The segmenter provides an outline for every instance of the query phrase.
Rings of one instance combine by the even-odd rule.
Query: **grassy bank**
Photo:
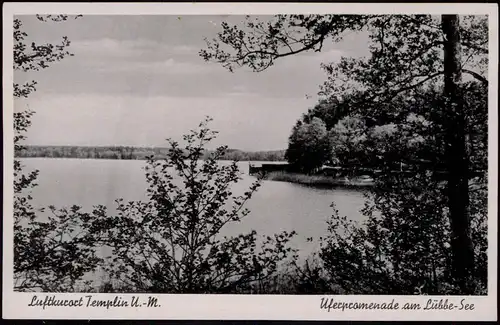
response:
[[[309,186],[322,187],[363,187],[372,186],[374,182],[365,179],[361,177],[343,178],[337,178],[329,176],[323,175],[310,175],[280,171],[266,173],[265,179],[269,180],[287,182],[300,184]]]

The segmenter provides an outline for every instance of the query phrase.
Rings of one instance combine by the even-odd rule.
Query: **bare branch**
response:
[[[475,78],[475,79],[479,81],[485,85],[488,86],[488,80],[484,77],[479,74],[479,73],[472,71],[468,69],[462,69],[463,72],[468,74]]]

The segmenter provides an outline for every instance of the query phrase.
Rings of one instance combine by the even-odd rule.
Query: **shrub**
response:
[[[110,277],[138,292],[175,293],[232,293],[250,290],[252,284],[270,277],[277,272],[279,265],[289,257],[294,258],[295,252],[286,245],[295,232],[285,232],[266,237],[259,243],[255,230],[235,237],[221,237],[221,230],[228,224],[238,222],[250,213],[244,206],[261,184],[258,178],[243,195],[232,194],[232,186],[242,179],[236,161],[226,165],[217,162],[225,154],[227,147],[220,147],[202,161],[206,146],[218,133],[208,129],[209,117],[197,129],[184,136],[185,147],[181,148],[178,142],[169,139],[169,151],[165,159],[157,160],[152,156],[148,157],[146,168],[146,178],[149,185],[147,192],[150,201],[125,202],[118,200],[117,215],[106,218],[103,235],[108,238],[107,244],[112,247],[112,256],[106,269]]]
[[[345,217],[339,216],[337,209],[328,223],[329,235],[324,239],[320,253],[329,282],[337,284],[348,294],[394,294],[398,295],[419,294],[461,294],[450,273],[451,265],[450,230],[447,206],[443,193],[444,183],[433,178],[431,173],[420,173],[410,178],[398,176],[387,176],[379,180],[362,212],[369,218],[362,224],[356,224]],[[487,285],[486,249],[487,245],[485,191],[471,199],[472,212],[472,227],[476,256],[476,268],[475,275],[470,284],[476,294],[485,294]]]

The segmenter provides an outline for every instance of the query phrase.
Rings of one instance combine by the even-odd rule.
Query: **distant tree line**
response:
[[[121,146],[101,146],[97,147],[89,146],[45,146],[29,145],[18,149],[15,153],[16,157],[22,158],[33,157],[60,158],[100,159],[137,160],[145,160],[149,156],[153,155],[156,159],[165,159],[169,152],[170,148],[156,147],[143,147]],[[284,161],[284,150],[247,152],[235,149],[228,149],[224,156],[220,160],[257,161]],[[202,157],[205,159],[213,152],[206,149]]]

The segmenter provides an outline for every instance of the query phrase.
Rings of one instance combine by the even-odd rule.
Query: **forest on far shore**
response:
[[[36,157],[55,158],[101,159],[136,160],[144,160],[149,156],[153,155],[159,159],[164,159],[167,155],[169,148],[155,147],[110,146],[101,146],[97,147],[91,146],[50,146],[28,145],[15,152],[15,156],[21,158],[32,158]],[[265,151],[261,151],[249,152],[236,149],[228,149],[222,159],[223,160],[254,161],[284,161],[285,150]],[[206,150],[204,156],[211,155],[212,151]]]

